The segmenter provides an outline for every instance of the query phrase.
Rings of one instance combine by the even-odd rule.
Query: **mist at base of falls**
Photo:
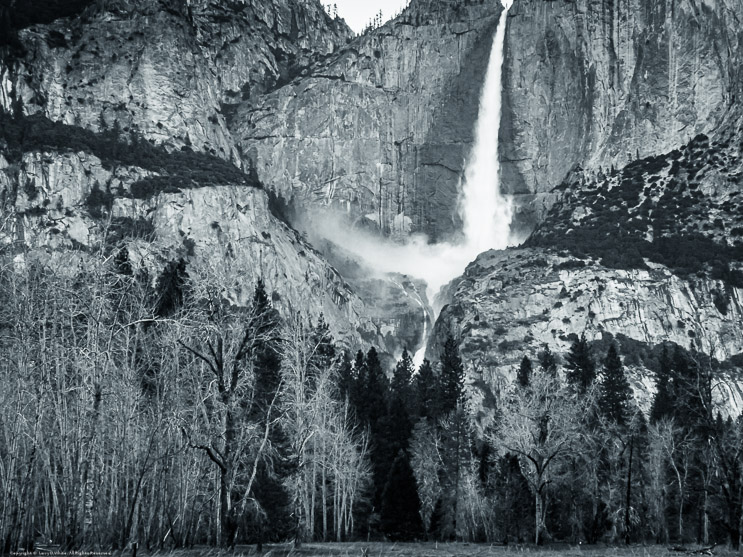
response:
[[[326,214],[312,219],[311,230],[356,256],[371,270],[381,275],[385,273],[399,273],[425,280],[428,298],[431,302],[443,286],[462,274],[468,264],[481,253],[490,249],[504,249],[509,245],[511,224],[513,213],[511,199],[500,192],[498,146],[501,116],[502,72],[507,16],[514,0],[502,0],[503,7],[494,38],[485,79],[481,92],[478,118],[475,129],[473,146],[465,167],[464,178],[460,184],[461,193],[458,208],[463,224],[463,236],[460,241],[430,244],[424,235],[412,235],[404,245],[347,227],[342,217],[333,218]],[[421,363],[428,339],[424,338],[424,347],[416,353],[416,366]],[[424,336],[429,333],[426,310],[423,310]]]

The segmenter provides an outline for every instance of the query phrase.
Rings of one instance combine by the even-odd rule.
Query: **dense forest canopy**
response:
[[[271,306],[271,297],[260,280],[247,307],[235,306],[225,294],[240,281],[223,268],[175,263],[155,278],[132,266],[122,245],[117,256],[105,259],[77,252],[79,272],[27,257],[4,257],[0,275],[2,296],[0,386],[0,461],[2,465],[0,528],[4,549],[31,548],[42,538],[64,547],[124,547],[136,539],[153,548],[191,545],[358,539],[508,541],[690,541],[739,543],[743,460],[743,429],[719,395],[727,386],[714,361],[670,344],[657,348],[656,392],[648,414],[640,409],[615,342],[594,344],[579,336],[562,361],[548,350],[527,355],[497,392],[475,376],[467,378],[455,337],[448,338],[437,362],[424,361],[417,370],[406,350],[392,370],[384,370],[375,347],[351,355],[334,341],[322,316],[282,319]]]

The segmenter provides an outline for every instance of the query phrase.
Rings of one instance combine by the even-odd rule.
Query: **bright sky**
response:
[[[410,0],[320,0],[324,6],[336,4],[338,11],[338,15],[346,20],[347,24],[356,32],[361,32],[366,25],[372,20],[377,13],[381,10],[383,14],[384,21],[389,20],[408,4]]]

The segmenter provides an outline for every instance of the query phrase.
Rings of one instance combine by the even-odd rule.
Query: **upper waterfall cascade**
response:
[[[514,0],[502,0],[504,8],[499,21],[493,43],[487,72],[480,99],[480,109],[475,131],[475,140],[471,155],[466,167],[460,211],[464,225],[465,249],[472,257],[488,249],[501,249],[507,247],[512,217],[511,201],[500,192],[500,165],[498,154],[500,125],[502,109],[502,71],[507,17]]]

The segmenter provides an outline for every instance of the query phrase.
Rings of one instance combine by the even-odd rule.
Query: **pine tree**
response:
[[[409,409],[412,405],[411,381],[413,375],[414,367],[412,358],[406,348],[404,349],[402,355],[395,368],[391,386],[392,396],[400,398]]]
[[[371,448],[371,460],[374,482],[374,491],[372,499],[373,508],[379,510],[381,506],[383,489],[400,443],[400,439],[391,437],[388,407],[389,389],[389,383],[381,365],[376,349],[372,346],[366,355],[363,367],[364,376],[359,376],[359,382],[362,386],[361,395],[358,403],[360,416],[363,417],[362,422],[369,430]]]
[[[250,326],[257,341],[252,351],[255,382],[252,414],[255,420],[265,428],[265,420],[274,419],[268,409],[277,402],[277,395],[281,382],[280,319],[277,312],[272,306],[263,282],[260,278],[256,285],[253,298],[253,313]],[[264,515],[257,525],[257,542],[276,540],[291,524],[289,496],[282,481],[292,473],[289,455],[291,448],[285,432],[279,426],[270,428],[269,441],[274,452],[273,465],[260,461],[257,466],[254,497],[261,507]]]
[[[353,365],[353,381],[350,390],[349,399],[350,405],[356,416],[359,423],[364,426],[368,425],[369,418],[366,413],[367,407],[364,402],[366,394],[368,372],[363,351],[359,350],[356,355]]]
[[[650,415],[650,420],[653,424],[666,417],[670,417],[674,413],[672,374],[672,366],[671,359],[666,346],[664,344],[659,361],[659,369],[656,375],[656,393],[654,397]]]
[[[599,393],[599,400],[601,412],[610,420],[620,425],[626,425],[629,411],[629,406],[632,396],[632,390],[626,377],[622,363],[614,344],[612,343],[605,358]]]
[[[437,395],[439,388],[437,378],[428,359],[424,359],[420,367],[417,375],[415,379],[417,410],[419,417],[436,419],[439,415],[437,404]]]
[[[590,350],[584,332],[579,339],[575,341],[571,347],[566,359],[567,380],[577,389],[579,393],[585,393],[596,378],[595,364],[590,354]]]
[[[458,346],[454,338],[450,335],[445,342],[441,360],[440,389],[440,402],[439,404],[442,414],[447,414],[455,410],[464,398],[464,367],[459,352]]]
[[[181,307],[184,297],[184,289],[188,278],[185,259],[181,258],[176,263],[175,261],[168,263],[157,281],[157,290],[158,296],[155,302],[155,312],[158,317],[170,317]]]
[[[256,285],[253,298],[253,305],[254,311],[250,326],[254,331],[255,338],[259,340],[253,348],[253,362],[255,373],[255,390],[254,399],[257,413],[263,414],[273,400],[281,380],[281,361],[279,341],[279,318],[277,313],[273,308],[266,292],[264,282],[260,278]]]
[[[413,427],[413,421],[411,415],[413,404],[413,399],[411,382],[413,369],[413,363],[408,351],[404,350],[401,358],[396,366],[389,395],[389,409],[385,426],[387,430],[385,441],[390,447],[390,458],[394,458],[398,451],[403,450],[407,451]]]
[[[519,386],[524,387],[528,387],[532,373],[532,364],[530,359],[525,355],[522,360],[519,369],[517,373],[517,382]]]
[[[336,348],[329,327],[324,318],[324,314],[320,314],[317,325],[313,328],[311,336],[311,344],[313,351],[310,358],[309,367],[312,370],[328,370],[333,364],[336,357]],[[314,382],[314,375],[310,377]]]
[[[363,414],[367,417],[370,427],[374,430],[379,421],[386,413],[389,388],[389,382],[382,368],[376,349],[371,347],[366,356],[365,366],[366,370],[366,381],[363,405],[367,408]]]
[[[381,516],[381,529],[391,541],[412,541],[420,538],[423,533],[423,526],[420,514],[420,502],[416,486],[416,481],[410,464],[410,460],[406,453],[399,451],[391,468],[382,497]]]
[[[539,353],[538,357],[540,365],[542,372],[546,373],[553,377],[555,377],[557,373],[557,360],[555,356],[551,351],[548,345],[545,344],[544,350]]]
[[[344,351],[338,364],[338,400],[344,403],[347,399],[351,404],[351,394],[353,390],[355,378],[354,377],[354,373],[353,364],[348,351]]]

